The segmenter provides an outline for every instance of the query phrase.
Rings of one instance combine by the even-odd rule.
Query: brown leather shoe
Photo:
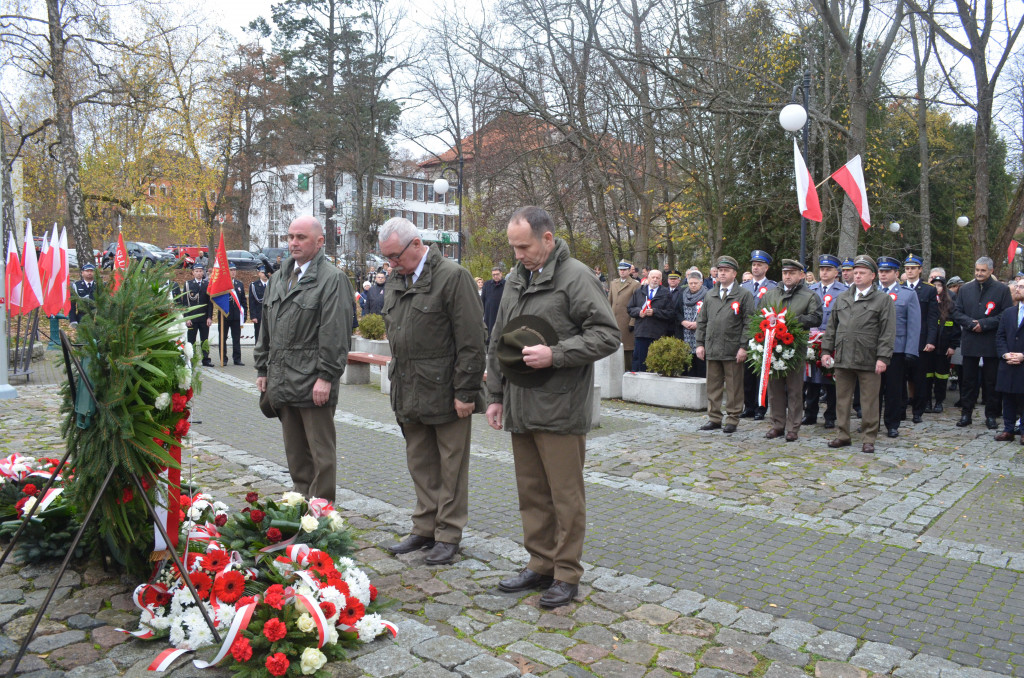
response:
[[[717,422],[708,421],[697,430],[706,431],[715,430],[721,428],[721,424]]]
[[[830,441],[827,446],[834,449],[849,446],[853,443],[848,440],[834,439]]]
[[[539,600],[540,607],[546,609],[554,609],[570,604],[576,596],[578,592],[578,586],[557,580],[556,579]]]
[[[426,556],[425,561],[427,565],[442,565],[452,563],[459,550],[459,546],[456,544],[437,541]]]
[[[784,432],[783,430],[772,428],[774,429],[769,429],[767,433],[765,434],[765,438],[769,439],[773,439],[782,436]]]
[[[1012,441],[1014,438],[1014,434],[1011,432],[1002,431],[994,437],[994,440],[998,442],[1003,442]]]
[[[862,448],[862,453],[873,454],[875,450],[874,444],[870,443],[863,443]]]
[[[383,547],[394,555],[409,553],[426,548],[432,548],[435,544],[434,538],[411,534],[399,543]]]
[[[785,438],[787,442],[793,442],[798,440],[798,434],[795,432],[787,432]]]
[[[552,575],[543,575],[535,572],[525,567],[517,576],[504,580],[499,581],[497,586],[500,591],[507,592],[518,592],[533,589],[546,589],[550,587],[554,581]]]

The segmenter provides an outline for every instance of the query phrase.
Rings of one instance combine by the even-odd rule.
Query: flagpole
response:
[[[8,383],[8,371],[9,349],[7,326],[7,316],[9,305],[7,298],[6,281],[6,250],[4,256],[0,261],[0,300],[2,300],[0,311],[0,400],[12,399],[17,397],[17,390]],[[0,182],[0,203],[2,203],[2,182]]]
[[[219,319],[220,351],[220,355],[222,367],[226,361],[225,340],[225,329],[226,315],[220,307],[218,303],[217,306]]]

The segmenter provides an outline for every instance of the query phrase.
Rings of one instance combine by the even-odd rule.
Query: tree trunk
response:
[[[927,131],[927,105],[925,83],[926,69],[931,43],[930,36],[923,49],[919,43],[915,16],[910,14],[911,28],[910,32],[915,60],[917,95],[917,122],[920,172],[919,179],[919,203],[920,217],[919,221],[922,246],[922,272],[926,277],[931,267],[931,252],[932,248],[930,218],[930,152]]]
[[[975,179],[974,197],[973,232],[972,240],[975,260],[988,254],[989,200],[989,173],[988,153],[990,140],[993,99],[992,89],[985,75],[983,81],[980,77],[977,82],[978,102],[974,147]]]
[[[79,173],[80,164],[74,127],[72,94],[64,60],[66,47],[61,20],[61,11],[58,0],[46,0],[48,19],[49,41],[55,110],[55,120],[58,133],[57,152],[65,173],[64,181],[71,237],[78,251],[91,252],[93,247],[88,225],[86,221],[84,200]]]
[[[3,133],[3,126],[0,124],[0,167],[2,186],[2,217],[0,217],[0,256],[6,260],[9,239],[8,234],[16,231],[14,212],[13,189],[11,177],[11,167],[8,162],[6,147],[6,138]]]

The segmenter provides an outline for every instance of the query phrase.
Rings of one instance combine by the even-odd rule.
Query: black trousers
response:
[[[235,362],[241,362],[241,329],[240,318],[224,318],[226,332],[230,333],[232,344],[232,360]],[[226,346],[226,336],[221,350],[226,362],[227,349]]]
[[[804,415],[809,420],[816,421],[818,416],[820,395],[823,389],[826,397],[826,405],[823,419],[827,422],[836,422],[836,391],[834,383],[822,384],[810,382],[805,382]]]
[[[1003,419],[1004,432],[1013,433],[1017,424],[1018,419],[1024,415],[1024,393],[1002,393]]]
[[[940,353],[937,351],[932,355],[930,368],[928,373],[929,383],[929,388],[933,404],[938,405],[944,403],[945,398],[948,388],[950,372],[950,356],[946,356],[944,351]]]
[[[900,421],[905,417],[906,386],[905,381],[906,353],[894,353],[886,370],[881,376],[880,394],[879,399],[884,424],[887,429],[899,428]]]
[[[914,416],[920,416],[928,406],[930,395],[928,387],[928,376],[935,355],[934,351],[926,353],[922,351],[916,359],[907,360],[907,376],[908,382],[914,385],[914,395],[910,402]]]
[[[706,361],[697,358],[695,354],[692,357],[692,361],[690,366],[685,375],[686,377],[706,378]]]
[[[634,348],[632,353],[631,368],[632,372],[640,372],[647,371],[645,362],[651,343],[656,340],[649,338],[642,338],[638,337],[634,339]]]
[[[962,413],[971,416],[978,399],[979,388],[983,389],[984,407],[986,418],[995,418],[1000,416],[1002,412],[1001,399],[995,388],[998,363],[998,358],[994,356],[985,358],[983,364],[979,365],[981,357],[964,356],[961,371],[962,378],[960,385],[961,405]]]
[[[763,414],[767,412],[767,407],[758,406],[757,389],[759,378],[748,364],[744,364],[744,410],[748,410]]]
[[[202,343],[208,341],[210,328],[207,326],[205,317],[192,320],[192,327],[188,328],[187,337],[188,344],[195,344],[197,332]],[[209,360],[209,353],[208,346],[204,343],[203,356],[203,360]]]

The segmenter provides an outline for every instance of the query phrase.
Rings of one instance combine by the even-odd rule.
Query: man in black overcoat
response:
[[[1003,431],[995,436],[996,441],[1012,441],[1017,420],[1024,414],[1024,303],[1024,281],[1011,281],[1009,285],[1013,300],[1017,303],[1005,309],[1000,316],[995,341],[999,358],[996,382],[996,389],[1002,395],[1003,409]],[[1024,435],[1020,438],[1024,445]]]

